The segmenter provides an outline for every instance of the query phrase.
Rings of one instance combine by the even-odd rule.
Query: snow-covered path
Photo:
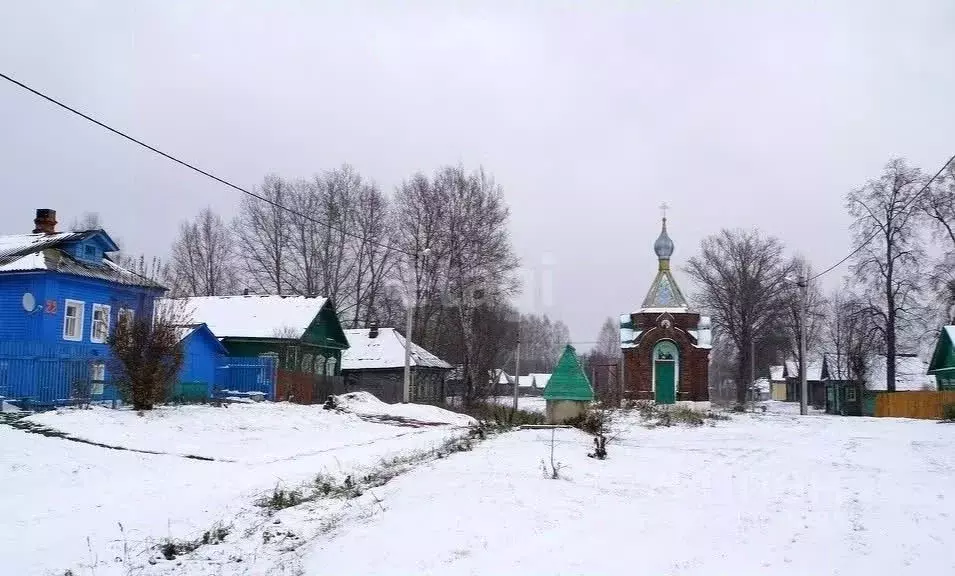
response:
[[[341,474],[376,465],[381,459],[438,446],[448,437],[462,433],[460,427],[446,426],[415,428],[367,422],[354,415],[323,411],[320,406],[268,404],[237,405],[227,409],[202,406],[163,408],[140,418],[130,411],[99,410],[54,412],[33,416],[30,420],[91,440],[140,449],[167,451],[171,454],[148,454],[110,449],[39,435],[0,425],[0,573],[21,576],[62,573],[69,568],[76,574],[126,573],[123,567],[124,545],[134,562],[146,544],[168,537],[194,538],[217,522],[227,523],[278,483],[291,486],[311,480],[318,472]],[[397,412],[419,409],[434,417],[433,407],[395,406]],[[218,461],[204,461],[186,458],[175,454],[198,454]]]
[[[534,430],[507,434],[480,445],[475,451],[423,466],[393,481],[381,490],[384,513],[341,530],[331,541],[316,541],[304,559],[307,574],[662,574],[943,574],[955,572],[955,426],[923,421],[767,414],[738,416],[715,427],[648,429],[633,427],[610,446],[610,460],[588,460],[589,438],[576,430],[557,430],[556,459],[565,465],[561,480],[544,479],[540,460],[549,458],[550,431]]]

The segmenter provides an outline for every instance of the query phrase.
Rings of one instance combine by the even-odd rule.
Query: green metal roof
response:
[[[949,325],[942,328],[930,363],[928,373],[933,374],[949,369],[955,368],[955,326]]]
[[[546,400],[560,400],[593,401],[594,395],[591,386],[578,360],[575,350],[571,345],[567,345],[552,374],[544,391],[543,395]]]

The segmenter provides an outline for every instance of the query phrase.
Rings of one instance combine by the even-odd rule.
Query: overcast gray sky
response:
[[[512,234],[529,280],[521,306],[567,321],[575,341],[593,340],[604,317],[630,311],[640,304],[656,271],[652,245],[659,231],[659,203],[668,202],[678,270],[704,237],[723,227],[757,227],[778,237],[821,268],[842,257],[850,244],[842,195],[878,173],[889,156],[902,155],[931,173],[955,150],[955,2],[711,2],[500,3],[232,2],[0,2],[0,70],[243,186],[255,186],[267,172],[300,177],[348,162],[389,191],[405,177],[449,163],[488,169],[502,185],[512,211]],[[35,207],[55,208],[64,226],[84,211],[100,212],[108,230],[129,252],[166,255],[180,222],[208,205],[229,217],[236,211],[237,193],[131,145],[2,81],[0,88],[0,163],[2,199],[0,234],[29,231]],[[551,275],[552,296],[538,299],[533,285],[543,272]],[[844,269],[826,280],[836,285]]]

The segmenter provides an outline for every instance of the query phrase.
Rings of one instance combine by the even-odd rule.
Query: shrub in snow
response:
[[[943,406],[942,411],[942,416],[943,420],[950,421],[955,421],[955,403],[948,403]]]
[[[486,427],[510,428],[525,425],[539,425],[545,423],[545,415],[540,413],[522,410],[515,410],[511,407],[495,403],[477,403],[470,406],[465,413],[475,418]]]
[[[112,354],[113,371],[119,389],[125,401],[130,402],[135,410],[148,410],[167,399],[177,379],[183,363],[183,352],[174,311],[161,311],[154,321],[148,318],[138,318],[134,321],[118,322],[108,341]]]

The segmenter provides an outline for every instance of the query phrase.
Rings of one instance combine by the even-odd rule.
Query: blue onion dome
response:
[[[674,243],[667,234],[666,223],[666,217],[663,220],[662,230],[660,235],[654,243],[654,250],[659,259],[664,259],[669,260],[674,250]]]

